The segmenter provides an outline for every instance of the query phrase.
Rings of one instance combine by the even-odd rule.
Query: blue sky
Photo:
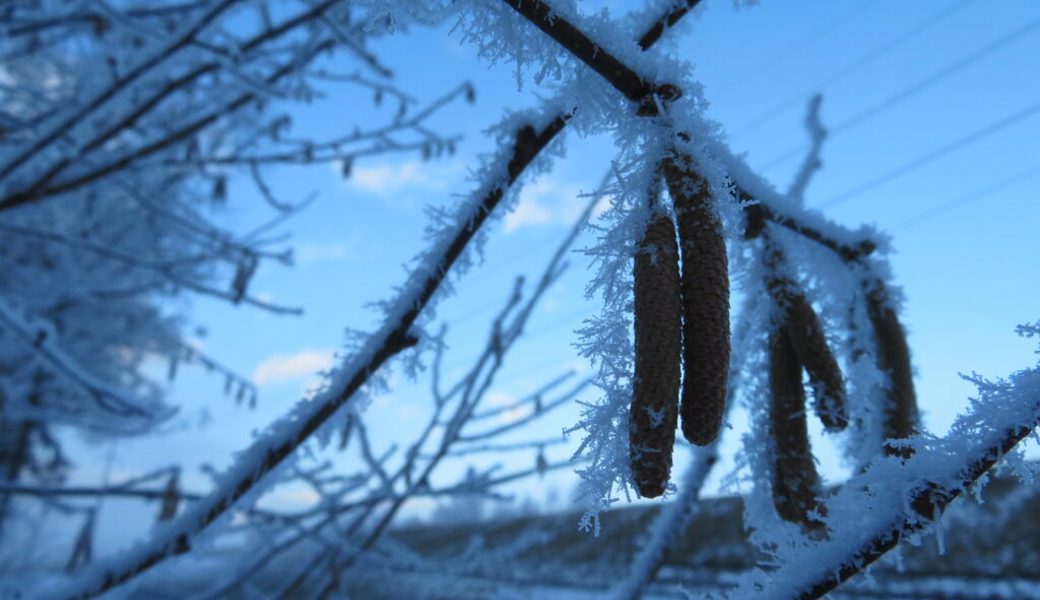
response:
[[[920,404],[929,430],[941,436],[972,393],[958,372],[1003,375],[1034,362],[1034,345],[1013,335],[1016,324],[1039,319],[1040,191],[1040,76],[1040,4],[1030,0],[771,0],[738,9],[729,0],[706,0],[703,12],[689,21],[672,51],[696,65],[694,72],[711,104],[708,115],[722,123],[732,147],[780,189],[787,189],[806,139],[801,120],[810,94],[823,93],[822,120],[833,131],[823,151],[824,165],[807,192],[807,205],[850,227],[871,223],[893,236],[892,267],[905,296],[903,319],[909,331]],[[376,314],[364,304],[389,297],[392,287],[404,281],[403,263],[422,249],[423,205],[451,203],[474,187],[465,177],[493,142],[481,133],[507,110],[532,107],[553,92],[529,82],[518,92],[511,66],[479,63],[472,47],[460,46],[449,25],[435,30],[416,30],[373,47],[415,95],[430,100],[466,79],[476,85],[477,103],[451,105],[432,125],[465,136],[455,155],[424,163],[416,156],[377,157],[359,162],[349,180],[328,167],[278,172],[271,182],[289,200],[317,191],[319,200],[285,227],[298,251],[295,268],[264,267],[252,290],[278,301],[306,307],[303,317],[280,317],[197,299],[179,306],[210,333],[199,342],[207,352],[260,384],[260,406],[251,413],[221,396],[222,382],[197,371],[185,371],[170,389],[172,402],[182,405],[182,422],[162,438],[119,442],[112,467],[113,478],[174,461],[184,464],[189,487],[204,487],[196,467],[204,461],[223,466],[262,426],[282,413],[316,382],[316,372],[330,366],[346,327],[371,328]],[[585,201],[576,195],[593,190],[613,153],[609,139],[582,139],[569,134],[566,158],[522,191],[518,210],[493,229],[482,266],[471,271],[437,313],[450,325],[447,377],[466,367],[516,274],[536,277]],[[492,395],[499,402],[524,395],[567,368],[588,371],[573,351],[574,330],[600,303],[584,299],[587,259],[574,253],[567,273],[537,310]],[[425,380],[414,386],[393,375],[394,388],[368,409],[377,445],[406,439],[430,404]],[[295,116],[295,134],[334,129],[370,112],[371,98],[336,93]],[[226,222],[243,230],[263,219],[260,201],[245,183],[234,185]],[[573,423],[578,412],[571,406],[515,439],[544,438]],[[827,442],[816,440],[823,474],[836,479],[844,473]],[[96,478],[108,446],[83,449],[84,478]],[[567,489],[574,476],[563,472],[532,489],[513,490],[541,500],[548,485]],[[534,457],[527,453],[506,461],[507,468],[530,464]],[[722,453],[731,457],[738,444],[732,431]],[[461,462],[445,472],[445,482],[465,471]],[[627,2],[588,3],[622,11]],[[566,457],[567,449],[554,449],[553,458]],[[210,424],[197,426],[205,411]],[[576,245],[592,243],[588,233]]]

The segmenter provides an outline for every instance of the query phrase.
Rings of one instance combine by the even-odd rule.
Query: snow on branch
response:
[[[514,146],[501,153],[487,170],[488,180],[467,202],[463,202],[432,239],[429,250],[420,260],[396,299],[387,305],[385,323],[333,375],[326,390],[310,401],[303,401],[289,415],[273,425],[239,456],[238,461],[222,477],[216,490],[156,533],[151,540],[120,557],[93,567],[63,589],[53,591],[55,597],[90,597],[126,581],[164,559],[189,547],[191,538],[216,521],[246,495],[255,495],[254,487],[315,433],[349,401],[390,358],[420,341],[412,331],[421,313],[433,299],[453,266],[505,196],[506,190],[564,126],[564,119],[556,117],[521,129]]]
[[[434,489],[431,485],[432,474],[443,460],[452,455],[454,447],[470,442],[493,438],[546,416],[548,410],[535,411],[507,425],[475,434],[466,434],[466,426],[474,422],[478,406],[486,397],[506,355],[520,338],[524,328],[534,309],[562,271],[564,257],[589,219],[601,196],[594,193],[569,233],[560,244],[542,273],[532,294],[521,304],[519,280],[505,306],[493,320],[489,337],[484,349],[471,368],[447,394],[438,394],[437,385],[433,385],[435,409],[426,428],[407,453],[405,462],[389,480],[388,508],[371,528],[365,521],[371,511],[354,521],[347,529],[347,537],[362,537],[357,546],[361,551],[374,547],[407,499],[420,496],[436,497],[457,494],[482,494],[494,497],[493,487],[574,465],[570,460],[550,462],[545,457],[542,446],[537,446],[538,453],[533,467],[491,478],[498,465],[480,475],[468,476],[457,484]],[[422,448],[430,438],[435,426],[442,423],[444,427],[440,438],[429,452],[423,453]],[[558,400],[550,402],[551,408],[573,398],[588,382],[581,382]],[[337,564],[337,568],[347,569],[362,557],[352,551],[347,558]],[[454,397],[456,404],[451,415],[442,419],[442,411]],[[540,388],[539,393],[554,389],[562,380],[558,379]],[[392,486],[402,479],[406,488],[396,493]],[[435,366],[434,376],[438,378],[439,362]],[[420,466],[420,459],[427,461]],[[465,446],[459,454],[465,454]]]
[[[812,600],[824,596],[896,547],[900,542],[937,527],[939,518],[953,501],[965,493],[1019,443],[1040,427],[1040,371],[1039,367],[1016,373],[1007,380],[989,381],[977,377],[972,379],[979,389],[979,398],[973,399],[970,411],[958,418],[944,439],[918,437],[900,442],[914,449],[911,457],[881,456],[862,473],[851,478],[824,506],[829,534],[828,539],[819,542],[807,541],[778,555],[774,567],[745,578],[739,587],[728,596],[729,600],[776,597]]]
[[[6,178],[16,169],[25,164],[45,147],[51,145],[66,134],[74,126],[80,123],[119,94],[126,88],[175,53],[189,44],[199,33],[233,5],[236,0],[222,0],[190,22],[184,24],[175,36],[170,36],[165,44],[158,44],[149,52],[140,53],[136,64],[109,86],[85,102],[78,110],[71,113],[64,119],[55,123],[32,144],[27,145],[22,151],[0,164],[0,179]],[[0,207],[6,207],[7,200]]]
[[[0,203],[0,210],[10,209],[48,197],[67,193],[134,166],[160,152],[186,142],[221,119],[235,112],[258,99],[256,91],[246,91],[223,103],[218,103],[216,108],[167,132],[104,162],[56,181],[57,176],[73,164],[73,158],[67,158],[59,161],[30,185],[7,195]],[[266,84],[272,84],[297,71],[333,46],[333,41],[327,40],[310,43],[300,54],[285,61],[263,80]],[[110,129],[98,139],[105,140],[124,130],[124,123]],[[98,145],[99,141],[95,140],[84,149],[89,150]]]
[[[307,82],[316,76],[305,67],[323,51],[345,48],[370,67],[374,60],[361,46],[365,38],[380,34],[381,29],[366,23],[350,24],[344,0],[323,0],[268,24],[240,41],[229,41],[219,26],[234,15],[228,9],[239,2],[220,1],[198,10],[185,10],[181,21],[164,18],[161,23],[171,32],[147,36],[134,28],[157,29],[145,20],[148,11],[119,11],[109,8],[88,16],[107,24],[88,41],[114,56],[113,76],[92,76],[88,95],[81,93],[54,99],[54,111],[45,112],[36,107],[26,109],[37,123],[20,127],[10,137],[21,142],[0,154],[0,211],[73,190],[137,166],[153,155],[161,155],[149,167],[182,174],[190,166],[207,175],[203,167],[212,164],[248,164],[253,158],[244,151],[270,133],[274,144],[293,148],[288,152],[264,152],[261,158],[279,162],[310,162],[317,150],[325,150],[320,160],[341,160],[364,155],[437,147],[450,149],[457,139],[441,136],[422,126],[430,111],[405,119],[406,104],[402,103],[399,116],[376,137],[359,136],[350,143],[372,142],[351,152],[341,147],[346,141],[298,144],[278,142],[279,127],[289,125],[279,119],[269,133],[263,120],[237,115],[247,105],[262,110],[270,96],[306,101],[318,93]],[[233,136],[213,135],[209,156],[199,155],[199,134],[238,118]],[[108,13],[115,12],[131,25],[119,26],[121,37],[104,31],[114,22]],[[81,70],[93,67],[98,58],[89,54],[70,67]],[[381,82],[375,90],[406,97],[389,82]],[[123,37],[137,47],[132,53],[113,47]],[[410,133],[420,141],[397,140],[386,133]],[[191,98],[202,87],[206,100],[198,103]],[[186,150],[184,160],[176,160],[169,151]],[[47,9],[25,9],[26,15],[47,14]],[[234,136],[231,152],[217,150]],[[355,77],[354,83],[372,86]],[[122,135],[133,128],[135,136]]]
[[[642,116],[659,116],[663,102],[673,102],[683,96],[680,87],[672,83],[649,83],[653,78],[642,74],[617,57],[620,49],[608,48],[591,40],[587,35],[544,1],[514,3],[506,0],[507,4],[596,72],[628,99],[640,103],[637,113]],[[747,203],[743,205],[752,222],[773,221],[836,252],[845,260],[851,261],[870,254],[875,250],[877,244],[861,235],[843,231],[840,227],[806,211],[773,190],[720,142],[708,137],[695,141],[706,145],[711,155],[726,167],[727,175],[736,183],[739,197],[743,200],[755,199],[758,203]],[[818,123],[818,109],[810,110],[810,117],[817,126],[812,128],[814,139],[821,145],[826,133]],[[677,135],[680,141],[687,143],[694,141],[689,132],[679,131]],[[679,6],[674,13],[677,18],[685,14]],[[650,48],[641,44],[643,50]]]
[[[123,417],[131,417],[134,422],[133,429],[145,429],[171,416],[173,412],[170,408],[159,405],[144,403],[141,399],[133,398],[96,377],[83,367],[79,362],[60,347],[57,340],[58,335],[54,327],[38,318],[28,318],[0,297],[0,325],[15,334],[48,369],[70,382],[86,394],[104,411]],[[34,407],[26,405],[16,409],[5,407],[6,414],[15,414],[18,410],[32,412]]]
[[[629,100],[640,104],[640,114],[653,115],[658,114],[657,102],[674,100],[683,94],[678,87],[670,84],[657,85],[644,78],[590,38],[581,30],[559,14],[547,3],[540,0],[524,2],[515,2],[511,0],[503,0],[507,5],[525,18],[604,78]],[[658,100],[654,101],[654,96],[658,96]]]
[[[688,13],[697,7],[701,2],[701,0],[676,0],[673,4],[671,9],[665,14],[660,16],[639,39],[638,44],[642,50],[647,50],[657,42],[667,31],[667,30],[675,25]]]
[[[673,198],[685,198],[691,192],[713,198],[705,218],[715,209],[724,215],[723,221],[733,222],[731,203],[720,202],[735,189],[747,211],[750,231],[770,219],[835,251],[844,260],[854,262],[873,251],[875,245],[805,212],[787,198],[779,198],[724,147],[700,116],[696,101],[677,102],[681,96],[677,85],[652,83],[655,78],[629,66],[621,48],[604,48],[568,20],[569,14],[552,9],[546,2],[506,4],[542,31],[602,77],[628,100],[639,103],[632,116],[666,116],[663,123],[641,127],[632,123],[618,125],[619,147],[630,149],[624,156],[629,175],[618,175],[620,197],[641,196],[639,189],[650,184],[646,166],[669,155],[684,166],[683,185],[675,175],[669,183]],[[599,247],[604,253],[599,277],[592,286],[601,286],[608,304],[602,316],[583,329],[582,353],[601,365],[598,383],[606,397],[597,404],[585,404],[581,421],[572,429],[585,429],[589,434],[577,453],[591,459],[590,467],[582,472],[584,496],[591,502],[580,527],[598,532],[598,513],[613,501],[610,491],[615,484],[627,491],[628,469],[619,457],[625,444],[618,432],[629,418],[628,409],[631,346],[627,334],[628,321],[627,260],[633,251],[629,240],[641,237],[643,214],[638,200],[616,201],[609,233],[603,236]],[[707,356],[719,358],[727,333],[709,346],[718,351]],[[753,202],[746,186],[762,194]],[[709,360],[711,373],[721,372],[717,365]],[[684,271],[683,280],[700,279]],[[698,181],[703,190],[686,189]],[[683,406],[689,404],[684,383]],[[699,373],[691,379],[699,382],[705,378]],[[625,247],[620,256],[607,256]],[[698,443],[707,443],[713,435],[701,439]],[[701,339],[687,331],[686,338]],[[763,197],[773,201],[767,207]]]
[[[436,300],[451,289],[450,272],[470,260],[466,249],[480,241],[483,226],[501,204],[509,202],[510,188],[575,116],[574,103],[565,97],[538,114],[513,116],[504,123],[509,130],[499,138],[503,149],[479,174],[482,179],[477,191],[452,211],[433,212],[429,250],[417,260],[406,282],[383,307],[386,316],[380,328],[347,357],[321,393],[296,408],[256,438],[255,442],[238,456],[234,465],[218,479],[216,490],[157,531],[151,539],[115,560],[93,567],[63,589],[48,590],[56,596],[83,598],[107,591],[171,556],[191,548],[199,534],[227,515],[232,507],[256,497],[305,441],[339,424],[335,417],[379,376],[379,371],[392,357],[416,345],[427,349],[433,342],[423,327]],[[826,222],[772,192],[712,138],[700,139],[678,127],[645,120],[620,132],[619,136],[654,138],[666,131],[664,141],[628,146],[632,149],[647,148],[651,159],[661,159],[668,147],[688,149],[690,162],[707,171],[704,175],[716,199],[755,198],[739,207],[772,221],[836,251],[844,261],[859,261],[874,249],[873,242]],[[636,115],[674,118],[680,125],[699,124],[698,134],[711,127],[681,113],[672,116],[666,103],[681,99],[678,85],[654,82],[658,79],[628,64],[629,55],[605,48],[544,2],[506,3],[600,74],[628,100],[638,103]],[[223,116],[261,98],[260,94],[249,92],[226,98],[217,109],[167,136],[62,179],[55,178],[67,165],[61,163],[33,183],[0,202],[0,207],[29,201],[91,183],[189,139]],[[424,476],[407,482],[407,494],[396,495],[392,487],[397,476],[382,471],[383,496],[376,501],[392,504],[362,540],[361,549],[374,544],[408,494],[420,494],[420,484],[430,485]],[[588,327],[614,353],[628,351],[626,307],[623,294],[612,308],[613,324],[602,320]],[[270,76],[276,78],[296,72],[336,39],[336,35],[322,41],[311,40]],[[626,163],[618,172],[620,192],[644,191],[653,169]],[[627,363],[608,364],[606,377],[619,384],[609,391],[626,400]],[[731,235],[740,211],[735,203],[715,202]],[[450,441],[458,441],[462,423],[472,414],[472,405],[448,426]],[[673,3],[660,23],[660,30],[675,23],[687,11]],[[520,335],[523,319],[514,319],[515,327],[496,330],[499,341]],[[632,210],[620,218],[629,227],[614,235],[629,234],[643,214]],[[486,490],[491,480],[489,471],[479,486],[467,485],[446,488],[450,491]],[[478,391],[490,386],[491,375],[478,378],[479,368],[470,385]],[[334,555],[328,561],[349,567],[357,556],[347,547],[345,562]],[[651,28],[641,45],[644,50],[660,37]],[[625,272],[616,270],[607,286],[625,282]],[[610,415],[599,424],[610,431],[620,429]],[[501,351],[494,350],[489,360],[497,365]],[[537,465],[530,473],[556,465]]]

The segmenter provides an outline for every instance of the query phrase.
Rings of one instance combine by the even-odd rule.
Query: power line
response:
[[[1040,27],[1040,17],[1019,28],[1005,34],[973,53],[953,63],[929,76],[915,84],[904,89],[876,105],[862,111],[840,123],[832,129],[835,133],[848,129],[895,105],[974,63],[992,53],[1009,45]]]
[[[819,29],[797,42],[772,55],[772,59],[746,71],[726,85],[721,87],[718,92],[713,95],[716,100],[726,95],[751,80],[770,70],[802,49],[813,44],[819,39],[845,23],[871,5],[871,2],[867,1],[856,5],[853,9],[842,14]]]
[[[877,104],[858,112],[830,129],[830,133],[840,133],[862,123],[879,114],[883,113],[902,102],[975,63],[992,53],[1009,45],[1040,27],[1040,17],[997,38],[976,51],[953,62],[904,88]],[[784,152],[760,167],[759,171],[766,171],[801,154],[807,146],[803,143]]]
[[[1040,176],[1040,165],[1036,165],[1031,168],[994,182],[920,213],[893,226],[888,228],[889,231],[903,230],[918,225],[959,207],[985,198],[1014,185]]]
[[[899,166],[883,174],[858,185],[820,205],[819,208],[825,208],[844,203],[866,192],[907,174],[935,161],[940,158],[984,139],[1032,116],[1040,111],[1040,101],[973,132]]]
[[[812,87],[813,92],[819,92],[831,85],[847,77],[910,40],[959,12],[977,0],[962,0],[951,7],[947,7],[936,13],[895,37],[887,43],[870,51],[840,68],[821,80]],[[781,114],[789,108],[803,104],[809,94],[804,92],[794,96],[792,96],[733,131],[733,135],[740,135],[751,131]]]

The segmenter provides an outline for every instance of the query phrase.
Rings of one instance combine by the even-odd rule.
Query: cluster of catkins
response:
[[[818,316],[805,296],[792,280],[778,274],[783,271],[784,254],[763,231],[767,269],[772,274],[766,282],[767,289],[777,308],[777,321],[773,326],[769,341],[769,369],[768,378],[770,393],[769,415],[773,460],[772,484],[774,504],[778,514],[786,520],[811,526],[816,525],[818,478],[808,439],[805,389],[802,382],[803,368],[807,373],[815,396],[814,411],[828,431],[841,431],[848,426],[844,381],[841,370],[828,344]]]
[[[729,282],[726,249],[721,223],[713,208],[708,182],[696,173],[688,156],[675,156],[662,161],[660,169],[674,204],[680,242],[676,243],[676,225],[664,211],[654,211],[637,251],[634,268],[634,304],[635,368],[629,430],[631,471],[641,497],[661,496],[669,479],[676,425],[680,415],[683,435],[691,443],[704,446],[716,439],[722,424],[730,357]],[[679,364],[685,365],[684,377]]]
[[[721,222],[713,208],[708,183],[694,171],[690,157],[674,156],[661,162],[660,169],[674,204],[678,227],[664,210],[653,210],[634,259],[634,308],[635,368],[629,430],[631,473],[641,497],[660,497],[669,480],[676,427],[680,417],[684,437],[693,444],[708,445],[719,435],[724,411],[730,356],[728,264]],[[773,445],[772,489],[776,511],[781,518],[810,527],[819,526],[818,478],[808,438],[803,370],[807,375],[814,396],[813,409],[827,431],[843,431],[849,423],[844,378],[815,309],[795,281],[786,276],[785,256],[764,227],[761,212],[754,211],[745,238],[762,238],[767,290],[777,309],[769,340],[770,433]],[[881,425],[885,438],[903,439],[912,435],[917,416],[908,351],[904,331],[888,302],[887,292],[881,279],[867,278],[863,295],[874,332],[877,366],[890,377]],[[905,447],[885,445],[887,454],[905,454]]]

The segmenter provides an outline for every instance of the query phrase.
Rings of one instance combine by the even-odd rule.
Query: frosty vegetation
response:
[[[483,576],[460,594],[484,598],[513,588],[486,585],[487,575],[552,536],[533,527],[494,547],[477,535],[450,559],[427,557],[385,535],[410,500],[494,497],[498,486],[560,468],[578,471],[583,516],[571,524],[594,538],[610,527],[610,508],[641,495],[671,499],[649,527],[612,597],[640,598],[697,507],[701,487],[716,461],[718,439],[730,407],[744,405],[752,417],[735,476],[751,484],[742,519],[750,540],[767,558],[725,596],[819,599],[907,540],[938,531],[943,511],[961,495],[983,496],[989,472],[998,465],[1027,482],[1036,478],[1014,448],[1040,424],[1040,366],[994,381],[976,377],[978,396],[944,439],[921,431],[897,288],[886,265],[887,238],[872,229],[849,230],[802,206],[827,138],[816,97],[807,112],[810,151],[789,190],[780,193],[725,147],[689,65],[658,49],[699,2],[653,1],[631,15],[584,14],[575,1],[288,2],[200,0],[187,3],[26,1],[0,7],[0,467],[0,539],[17,540],[18,500],[80,515],[83,524],[63,573],[22,575],[6,564],[0,595],[48,598],[119,597],[161,588],[174,597],[329,598],[397,586],[403,597],[437,596],[436,582]],[[199,363],[219,373],[230,396],[255,402],[251,383],[190,346],[178,315],[166,312],[169,298],[197,293],[280,314],[295,311],[251,295],[250,280],[266,262],[291,262],[291,252],[271,231],[306,206],[308,198],[276,198],[264,178],[272,165],[337,164],[346,176],[357,156],[395,152],[430,154],[451,149],[455,139],[423,126],[434,110],[475,93],[461,81],[430,106],[417,106],[366,46],[367,40],[448,19],[459,39],[496,68],[512,68],[517,82],[553,82],[558,93],[537,110],[508,115],[492,128],[499,150],[474,167],[472,188],[462,200],[430,209],[426,244],[403,283],[379,303],[383,323],[373,332],[356,332],[321,389],[257,435],[208,491],[182,490],[176,464],[119,484],[78,489],[61,483],[70,465],[52,428],[70,426],[105,436],[149,434],[175,413],[142,365],[161,356],[174,378],[178,368]],[[479,254],[489,224],[511,210],[520,187],[534,174],[551,171],[565,128],[583,135],[610,133],[619,149],[605,181],[535,283],[520,282],[489,324],[482,351],[462,377],[448,382],[443,372],[444,336],[433,311]],[[486,407],[487,393],[537,304],[559,276],[582,226],[599,234],[588,293],[604,299],[601,313],[582,328],[576,344],[597,369],[591,380],[564,373],[509,407]],[[357,86],[401,107],[392,121],[322,140],[293,138],[288,113],[315,96],[318,82]],[[386,385],[390,366],[430,381],[428,420],[419,436],[391,449],[374,446],[363,409]],[[158,524],[130,550],[110,558],[92,556],[94,513],[76,498],[134,497],[159,503]],[[213,211],[234,198],[231,181],[250,181],[270,205],[271,223],[245,236],[214,226]],[[806,429],[811,417],[837,436],[857,474],[833,491],[820,485]],[[538,420],[558,406],[578,400],[582,417],[568,430],[582,441],[572,460],[549,461],[544,450],[559,438],[538,434]],[[487,452],[526,452],[532,466],[513,472],[471,470],[453,485],[433,485],[444,464]],[[275,485],[288,481],[306,485],[320,498],[311,508],[293,513],[259,509],[255,502]],[[301,455],[333,445],[358,457],[356,472],[342,473]],[[673,452],[690,444],[696,444],[685,475],[671,473]],[[526,417],[503,427],[492,420],[502,411],[521,409]],[[251,550],[229,557],[215,550],[236,538]],[[501,444],[501,435],[526,427],[529,442]],[[593,206],[605,195],[610,209],[593,221]],[[423,584],[409,589],[400,574],[421,574]],[[1040,325],[1023,325],[1021,335],[1037,336]]]

